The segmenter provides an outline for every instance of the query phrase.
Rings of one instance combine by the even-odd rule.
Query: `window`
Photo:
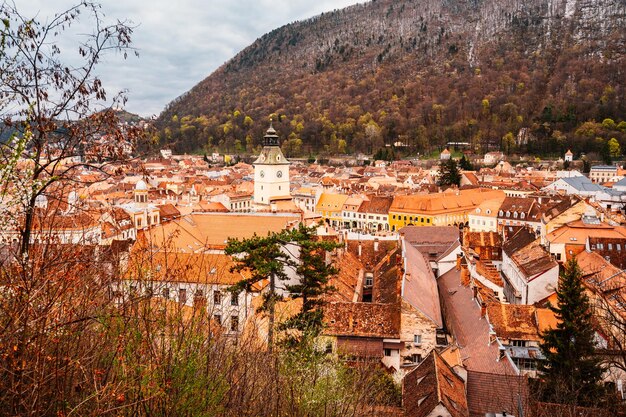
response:
[[[214,297],[214,304],[221,304],[221,300],[222,300],[221,296],[222,296],[221,292],[216,290],[213,295]]]
[[[373,273],[366,273],[365,278],[365,285],[368,286],[372,286],[373,284]]]
[[[499,216],[501,217],[505,214],[504,213],[501,209],[499,212]]]
[[[391,349],[387,348],[385,348],[384,351],[384,356],[389,357],[391,356]]]
[[[613,250],[613,246],[612,243],[608,243],[608,250]]]
[[[187,299],[187,290],[184,288],[180,288],[179,291],[179,303],[186,303]]]
[[[416,363],[420,363],[422,360],[422,358],[420,354],[412,354],[410,358],[411,362]]]
[[[220,314],[215,314],[213,317],[215,322],[220,325],[222,324],[222,318]]]
[[[230,326],[230,330],[233,331],[238,331],[239,321],[238,316],[233,316],[231,317]]]
[[[526,345],[526,341],[522,340],[511,340],[511,342],[512,346],[521,347],[525,347]]]
[[[621,251],[621,244],[617,243],[619,244],[616,244],[616,249],[617,251]]]
[[[429,219],[428,217],[426,220],[426,223],[430,223],[431,221],[430,217]]]
[[[162,297],[166,299],[169,299],[170,297],[170,291],[168,287],[166,287],[162,289]]]
[[[429,394],[423,397],[418,400],[418,406],[419,406],[431,395]]]
[[[231,296],[231,305],[233,306],[237,306],[238,304],[238,294],[232,293]]]
[[[603,250],[604,248],[604,244],[602,243],[598,243],[597,246],[598,250]]]
[[[525,213],[521,213],[520,217],[522,218],[520,219],[524,219],[525,217]]]
[[[523,370],[535,370],[536,368],[536,363],[535,361],[531,359],[521,358],[513,358],[513,360],[518,369]]]
[[[419,334],[415,334],[413,339],[413,343],[416,344],[421,344],[421,335]]]
[[[516,212],[514,212],[513,215],[514,218],[517,218],[518,217],[518,213]]]

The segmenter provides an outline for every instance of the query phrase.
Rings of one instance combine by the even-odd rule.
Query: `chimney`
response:
[[[379,247],[379,240],[380,239],[376,238],[374,240],[374,252],[377,252]]]
[[[481,318],[485,317],[486,316],[487,308],[487,304],[484,302],[482,302],[481,305]]]
[[[358,243],[358,257],[360,258],[362,255],[362,245],[360,241]]]
[[[473,286],[472,288],[473,292],[473,294],[472,298],[475,299],[477,298],[478,290],[477,286]]]

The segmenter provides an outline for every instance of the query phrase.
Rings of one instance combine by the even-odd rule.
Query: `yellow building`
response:
[[[473,212],[481,204],[485,201],[493,199],[503,199],[505,195],[502,190],[482,189],[472,189],[458,192],[421,195],[408,195],[396,196],[389,210],[389,224],[391,230],[397,230],[407,225],[422,226],[456,226],[468,224],[468,215]]]
[[[343,223],[342,209],[345,203],[348,198],[348,196],[344,194],[340,194],[322,193],[317,203],[315,211],[326,221],[333,227],[340,227]]]

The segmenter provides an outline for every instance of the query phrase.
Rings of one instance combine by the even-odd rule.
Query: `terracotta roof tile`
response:
[[[373,303],[331,302],[324,306],[324,319],[327,326],[324,332],[329,335],[340,336],[372,337],[385,338],[399,338],[400,328],[400,305]]]

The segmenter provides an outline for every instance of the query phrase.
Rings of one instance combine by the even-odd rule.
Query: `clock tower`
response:
[[[264,146],[257,160],[253,163],[254,169],[254,204],[269,205],[271,197],[290,196],[289,162],[284,156],[280,148],[277,134],[270,122],[270,126],[264,137]]]

